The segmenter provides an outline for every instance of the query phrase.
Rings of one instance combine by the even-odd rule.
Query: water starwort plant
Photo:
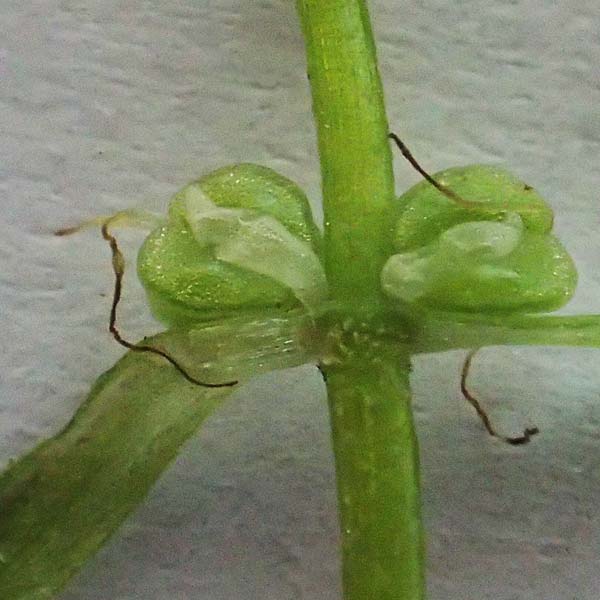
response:
[[[9,466],[0,479],[0,598],[10,600],[52,598],[135,508],[183,443],[236,386],[261,372],[308,363],[317,364],[326,379],[336,465],[342,538],[344,600],[420,600],[425,598],[423,533],[420,512],[418,452],[412,417],[409,375],[412,354],[504,344],[600,345],[600,316],[561,317],[544,314],[563,306],[573,293],[577,276],[571,259],[552,233],[553,212],[532,187],[500,169],[480,165],[450,169],[433,175],[397,198],[394,190],[389,132],[365,0],[298,0],[319,142],[325,222],[324,237],[314,224],[306,197],[297,185],[271,170],[250,163],[223,167],[182,188],[171,200],[166,217],[130,211],[97,220],[112,249],[117,282],[110,324],[112,333],[131,350],[99,380],[66,429]],[[126,341],[115,325],[124,263],[112,230],[122,224],[151,229],[138,256],[138,271],[154,315],[168,327],[165,332],[134,345]]]

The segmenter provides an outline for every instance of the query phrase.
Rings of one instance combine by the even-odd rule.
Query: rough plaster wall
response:
[[[0,403],[0,456],[3,462],[60,429],[81,401],[93,380],[121,354],[105,333],[111,277],[106,249],[93,232],[63,241],[50,236],[53,228],[126,207],[162,209],[173,191],[197,175],[225,163],[244,160],[264,163],[299,181],[318,205],[318,171],[301,40],[291,0],[145,0],[41,0],[25,2],[0,2],[0,68],[1,328],[4,343]],[[415,402],[422,450],[425,512],[429,538],[429,581],[432,600],[597,600],[600,595],[599,467],[600,423],[598,352],[590,350],[503,349],[487,349],[475,364],[473,383],[501,428],[512,431],[535,422],[543,432],[529,447],[514,450],[489,440],[457,392],[460,352],[419,358],[414,369]],[[565,0],[378,2],[372,7],[392,124],[430,169],[475,162],[497,162],[528,178],[556,207],[558,230],[579,265],[582,286],[566,312],[599,312],[598,250],[600,166],[600,10],[595,1]],[[339,599],[335,494],[323,387],[314,371],[307,368],[261,378],[240,391],[189,444],[146,502],[64,593],[61,600],[293,600]],[[156,330],[133,279],[129,276],[123,322],[131,336]],[[404,163],[397,161],[399,188],[418,180]],[[133,253],[140,237],[132,234],[125,245]]]

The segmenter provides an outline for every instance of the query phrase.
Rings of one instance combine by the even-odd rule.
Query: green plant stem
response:
[[[387,138],[388,128],[370,23],[365,0],[297,0],[306,44],[308,69],[317,129],[325,219],[325,262],[332,299],[341,312],[357,317],[358,323],[380,311],[384,304],[379,277],[383,264],[392,253],[392,231],[396,216],[391,153]],[[417,443],[412,424],[407,357],[382,346],[371,356],[371,338],[350,332],[350,346],[342,341],[333,351],[343,357],[326,371],[336,465],[342,535],[343,584],[345,600],[420,600],[424,597],[423,544],[420,510]]]
[[[325,262],[332,298],[343,304],[353,303],[356,310],[372,310],[380,301],[381,295],[379,278],[382,266],[391,253],[391,241],[394,224],[394,186],[391,151],[387,140],[388,126],[384,108],[382,88],[377,68],[375,49],[367,9],[364,0],[297,0],[306,43],[308,75],[311,85],[321,167],[323,200],[325,217]]]
[[[424,572],[424,549],[420,510],[418,453],[410,403],[408,353],[402,347],[378,345],[373,354],[363,341],[342,364],[327,371],[333,445],[335,453],[343,555],[343,587],[345,600],[422,600],[425,595]]]

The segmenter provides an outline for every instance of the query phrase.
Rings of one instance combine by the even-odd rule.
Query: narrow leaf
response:
[[[5,600],[39,600],[53,597],[144,498],[156,479],[175,457],[179,448],[234,388],[207,389],[190,384],[168,363],[159,357],[145,353],[129,352],[114,367],[99,378],[86,401],[63,431],[11,464],[0,478],[0,599]],[[315,359],[309,347],[315,339],[308,320],[300,313],[289,316],[260,319],[249,317],[161,334],[144,341],[168,352],[199,379],[216,383],[232,379],[243,380],[261,372],[302,364]]]

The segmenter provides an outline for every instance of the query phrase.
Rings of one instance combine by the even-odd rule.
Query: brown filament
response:
[[[414,169],[422,175],[424,179],[432,185],[439,191],[451,200],[460,206],[467,209],[481,209],[486,207],[481,205],[481,203],[471,202],[461,197],[451,189],[435,180],[418,162],[407,147],[397,135],[393,132],[388,134],[388,138],[392,139],[395,143],[406,160],[412,165]]]
[[[116,239],[108,230],[109,221],[105,221],[101,227],[101,232],[104,239],[109,243],[112,254],[112,265],[115,276],[115,283],[109,321],[109,330],[117,342],[126,348],[133,351],[151,353],[160,356],[170,363],[186,380],[193,384],[203,387],[210,388],[231,387],[236,385],[239,381],[232,381],[221,383],[209,383],[203,382],[195,378],[191,375],[172,357],[164,351],[149,345],[141,344],[134,344],[124,339],[121,335],[116,326],[117,313],[117,307],[120,301],[121,297],[125,263],[123,255],[118,246]],[[62,230],[56,235],[65,235],[72,232],[69,230]]]
[[[473,358],[479,349],[474,349],[469,352],[462,367],[461,378],[461,391],[466,400],[473,406],[481,420],[486,430],[490,435],[511,445],[521,445],[529,443],[532,436],[539,433],[538,427],[526,428],[522,436],[509,437],[501,435],[494,428],[487,414],[475,396],[471,393],[467,387],[467,379]]]

